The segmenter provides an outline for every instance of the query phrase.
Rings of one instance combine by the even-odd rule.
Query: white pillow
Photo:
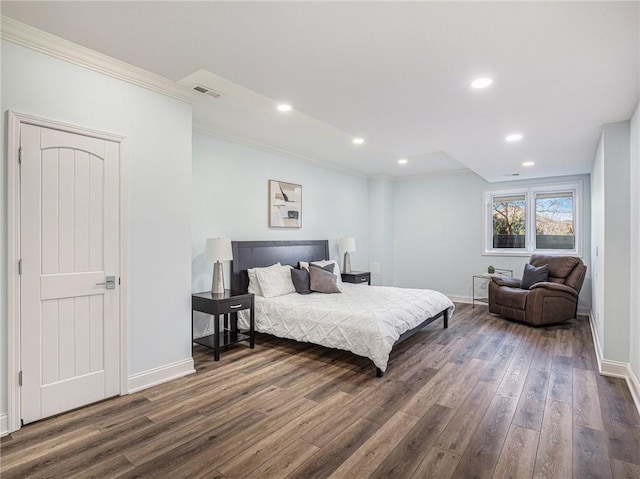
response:
[[[337,278],[337,284],[341,284],[342,282],[340,269],[338,263],[334,260],[323,260],[319,261],[314,261],[310,263],[323,267],[333,263],[334,267],[333,273]],[[309,262],[299,262],[300,268],[309,269]]]
[[[256,276],[256,271],[262,269],[277,268],[282,266],[279,262],[275,264],[268,267],[262,268],[253,268],[247,270],[248,274],[249,280],[248,292],[261,296],[264,296],[258,280]]]
[[[275,268],[264,268],[256,270],[256,276],[262,290],[262,295],[266,298],[271,298],[288,294],[295,293],[295,287],[291,278],[291,266],[286,265]]]

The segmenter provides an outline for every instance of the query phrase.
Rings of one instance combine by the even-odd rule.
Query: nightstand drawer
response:
[[[342,281],[345,282],[359,284],[363,284],[365,283],[370,285],[371,277],[370,272],[353,271],[350,273],[341,273]]]
[[[248,297],[246,298],[242,298],[232,299],[220,301],[219,306],[219,313],[224,314],[231,313],[251,308],[252,298]]]

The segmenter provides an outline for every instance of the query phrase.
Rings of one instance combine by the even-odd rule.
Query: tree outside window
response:
[[[505,197],[495,197],[493,200],[493,248],[524,248],[526,235],[526,199],[524,195],[519,196]]]
[[[536,249],[567,249],[571,250],[575,248],[574,221],[574,199],[572,193],[556,193],[552,194],[537,194],[535,200],[536,222]]]

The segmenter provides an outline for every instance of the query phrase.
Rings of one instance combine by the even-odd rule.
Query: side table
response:
[[[192,294],[192,352],[194,342],[209,348],[213,349],[214,360],[218,362],[221,349],[235,343],[248,340],[250,349],[255,348],[255,330],[254,297],[253,293],[239,293],[225,290],[224,294],[214,294],[209,291],[205,292]],[[213,316],[214,324],[214,333],[203,337],[193,339],[193,320],[195,311],[202,312]],[[238,328],[237,321],[237,312],[248,309],[250,313],[250,327],[248,331],[241,332]],[[224,327],[220,329],[220,316],[224,316]]]
[[[492,277],[497,276],[504,276],[513,277],[513,271],[505,269],[499,269],[495,268],[496,273],[485,273],[474,275],[472,277],[472,308],[475,308],[475,303],[477,302],[481,303],[488,304],[488,296],[477,296],[476,293],[478,289],[487,289],[488,282]]]

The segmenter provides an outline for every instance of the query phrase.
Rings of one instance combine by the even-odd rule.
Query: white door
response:
[[[20,246],[23,272],[20,277],[20,329],[22,382],[21,399],[21,414],[24,424],[118,394],[120,381],[119,254],[119,143],[26,124],[22,124],[20,132],[22,155],[20,186]],[[115,289],[107,289],[104,283],[107,276],[115,276]]]

